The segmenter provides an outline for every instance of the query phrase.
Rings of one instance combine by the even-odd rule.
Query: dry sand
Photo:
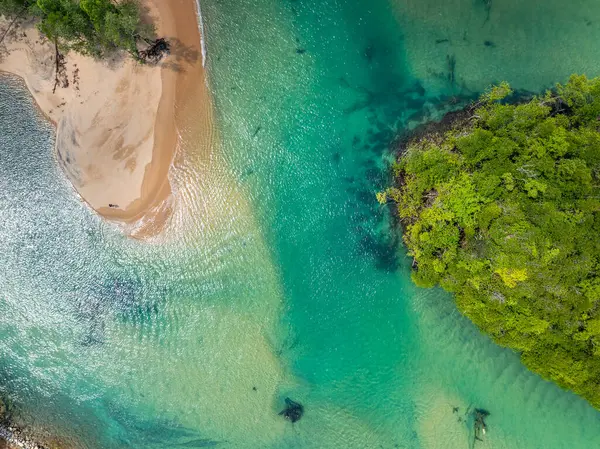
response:
[[[66,57],[69,86],[57,88],[53,94],[55,63],[53,46],[42,38],[33,25],[21,24],[11,31],[0,48],[0,70],[15,74],[23,78],[43,113],[57,126],[56,153],[59,164],[82,198],[103,217],[126,224],[126,231],[137,237],[156,234],[160,231],[172,208],[171,190],[168,175],[178,144],[179,121],[190,121],[177,111],[190,110],[186,105],[192,100],[198,109],[206,109],[202,115],[210,115],[211,104],[204,79],[195,0],[145,0],[143,4],[157,27],[157,35],[168,38],[172,45],[172,54],[157,67],[143,66],[123,57],[99,61],[70,52]],[[0,30],[4,30],[8,23],[2,22]]]

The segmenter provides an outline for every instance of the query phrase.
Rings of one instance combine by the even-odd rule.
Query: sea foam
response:
[[[203,19],[201,9],[201,5],[200,0],[196,0],[198,25],[200,33],[201,44],[202,62],[203,67],[205,67],[206,61],[206,52],[205,37]]]

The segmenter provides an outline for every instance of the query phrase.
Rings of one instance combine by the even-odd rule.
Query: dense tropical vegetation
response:
[[[404,240],[414,261],[412,277],[415,283],[424,287],[439,285],[455,295],[458,308],[495,341],[519,352],[524,364],[532,370],[585,397],[596,407],[600,405],[600,80],[573,75],[566,84],[524,103],[512,104],[504,99],[512,92],[506,83],[490,90],[457,121],[450,131],[428,134],[409,143],[393,166],[397,185],[377,195],[381,202],[394,200],[404,229]]]
[[[150,45],[153,32],[153,27],[142,20],[137,0],[0,0],[0,14],[11,19],[22,17],[34,18],[40,31],[63,51],[71,50],[96,57],[102,57],[116,50],[125,50],[138,60],[144,59],[138,47],[138,42],[146,42]]]

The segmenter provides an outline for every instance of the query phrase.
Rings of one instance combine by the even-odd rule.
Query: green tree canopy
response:
[[[9,18],[12,18],[17,15],[24,13],[29,7],[33,5],[34,0],[0,0],[0,14]]]
[[[139,6],[135,0],[0,0],[0,14],[9,17],[24,13],[34,17],[38,20],[38,28],[49,39],[55,42],[64,50],[72,50],[96,57],[100,57],[119,49],[127,51],[136,58],[140,58],[137,44],[140,39],[147,40],[153,36],[153,26],[142,22]]]
[[[440,285],[454,294],[458,308],[495,341],[521,353],[522,361],[532,370],[585,397],[596,407],[600,406],[600,196],[600,80],[573,75],[566,85],[558,85],[555,91],[521,104],[508,104],[499,101],[511,92],[506,83],[487,92],[472,110],[472,116],[457,123],[453,130],[440,134],[432,134],[410,144],[395,165],[396,186],[388,190],[386,197],[394,199],[404,226],[404,240],[415,263],[412,278],[421,287]]]

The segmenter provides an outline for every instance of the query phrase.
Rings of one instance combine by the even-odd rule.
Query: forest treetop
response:
[[[581,395],[600,409],[600,230],[600,79],[573,75],[566,84],[524,103],[510,104],[502,100],[512,92],[506,83],[489,90],[450,131],[429,134],[410,143],[394,165],[395,186],[377,195],[380,202],[393,201],[397,206],[409,255],[414,258],[412,278],[418,286],[429,287],[437,285],[454,294],[458,308],[495,341],[520,353],[523,363],[532,370]]]
[[[125,50],[138,60],[144,60],[143,54],[137,47],[141,41],[151,46],[155,28],[142,20],[140,7],[137,0],[0,0],[0,14],[12,19],[27,17],[37,20],[37,26],[41,33],[63,51],[73,50],[77,52],[99,58],[118,50]]]

